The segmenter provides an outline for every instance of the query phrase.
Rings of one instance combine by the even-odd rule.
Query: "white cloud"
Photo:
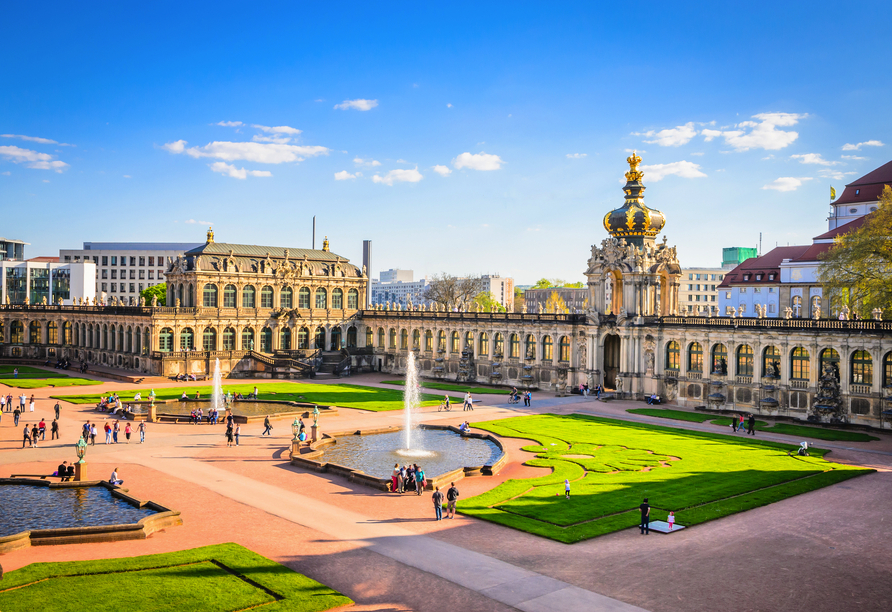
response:
[[[843,159],[854,160],[865,160],[869,158],[853,155],[841,155],[842,160]]]
[[[824,168],[818,171],[824,177],[830,178],[834,180],[843,180],[845,177],[858,174],[857,172],[842,172],[837,170]]]
[[[838,165],[843,162],[829,161],[822,158],[821,154],[811,153],[807,154],[797,154],[791,155],[791,159],[798,159],[800,163],[827,166]]]
[[[657,131],[652,130],[642,133],[633,133],[633,135],[643,136],[651,138],[653,140],[645,140],[645,142],[662,146],[672,146],[677,147],[687,143],[696,136],[697,132],[692,121],[685,124],[674,128],[669,128]]]
[[[74,146],[74,145],[63,143],[50,139],[40,137],[36,137],[24,135],[10,134],[0,134],[0,137],[7,138],[12,138],[19,139],[27,141],[34,142],[41,144],[53,144],[61,146]]]
[[[55,160],[53,155],[22,148],[15,146],[0,146],[0,155],[6,159],[15,163],[25,163],[29,168],[36,169],[53,170],[57,172],[61,172],[70,165],[61,161]]]
[[[353,159],[354,164],[370,167],[376,167],[381,165],[381,162],[374,160],[364,159],[357,157]]]
[[[237,168],[233,165],[227,164],[224,162],[216,162],[209,165],[212,171],[220,173],[230,177],[242,180],[246,179],[247,176],[262,177],[271,177],[272,175],[270,171],[257,171],[247,170],[244,168]]]
[[[574,153],[572,154],[566,154],[566,157],[570,159],[578,159],[587,157],[587,153]]]
[[[202,220],[197,221],[194,219],[189,219],[185,221],[184,222],[184,223],[189,224],[196,224],[212,226],[214,223],[211,221],[200,221]]]
[[[351,174],[345,170],[335,173],[334,176],[335,180],[339,181],[344,180],[348,180],[357,178],[357,174]]]
[[[414,169],[398,169],[392,170],[382,177],[376,174],[372,178],[372,182],[384,184],[391,186],[397,182],[408,182],[413,183],[421,181],[424,178],[416,168]]]
[[[273,127],[260,125],[256,124],[252,124],[252,127],[260,129],[266,133],[281,134],[286,134],[294,136],[298,135],[303,132],[299,129],[288,126],[275,126]]]
[[[368,111],[378,106],[378,100],[358,99],[354,100],[346,100],[341,103],[334,106],[334,109],[346,110],[351,109],[362,111]]]
[[[446,166],[442,165],[435,165],[433,168],[434,171],[444,177],[449,176],[453,171]]]
[[[847,151],[851,151],[860,150],[864,146],[869,146],[880,147],[885,145],[881,141],[875,140],[867,141],[855,144],[847,144],[843,145],[842,150]]]
[[[9,171],[5,171],[1,173],[0,174],[0,175],[9,176],[11,175],[11,172]]]
[[[456,157],[453,161],[453,165],[455,169],[467,168],[475,170],[488,171],[500,169],[502,164],[505,163],[498,155],[488,154],[482,152],[478,154],[472,154],[468,152],[464,152]]]
[[[447,103],[447,108],[451,108],[454,106],[451,103]]]
[[[133,177],[130,175],[123,175],[123,178],[129,179]]]
[[[213,158],[228,161],[242,160],[259,163],[274,164],[303,161],[305,158],[326,155],[331,151],[327,148],[320,146],[303,146],[272,143],[216,141],[202,147],[194,147],[186,148],[187,141],[180,140],[162,145],[163,149],[175,154],[180,154],[184,153],[194,158]]]
[[[46,179],[43,179],[42,182],[46,183],[50,183],[50,180]]]
[[[679,161],[665,164],[642,165],[640,169],[644,172],[648,182],[658,182],[667,176],[674,175],[684,178],[697,178],[708,176],[700,170],[700,165],[687,161]]]
[[[781,177],[770,183],[763,186],[762,190],[774,190],[783,192],[794,191],[800,187],[805,181],[812,180],[811,177]]]
[[[217,126],[228,127],[238,127],[244,125],[243,122],[239,121],[221,121],[216,124]]]
[[[722,130],[704,129],[700,132],[706,142],[722,136],[728,145],[738,151],[744,151],[752,149],[778,150],[790,145],[798,138],[798,132],[780,130],[776,128],[796,125],[800,119],[806,118],[808,114],[784,113],[763,113],[752,116],[759,121],[744,121],[737,124],[735,130]]]

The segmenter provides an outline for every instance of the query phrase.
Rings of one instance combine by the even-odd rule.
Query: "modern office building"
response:
[[[718,287],[727,271],[723,268],[683,268],[679,288],[679,314],[697,314],[701,313],[708,314],[708,309],[713,309],[713,313],[718,311]]]
[[[385,271],[380,271],[380,279],[373,279],[370,283],[370,304],[375,305],[384,305],[389,302],[407,306],[410,301],[413,305],[427,304],[424,295],[429,284],[426,278],[414,282],[414,270],[390,269]]]
[[[182,256],[185,252],[202,245],[195,243],[112,243],[84,242],[82,249],[60,249],[60,263],[78,263],[84,261],[91,261],[96,265],[95,284],[95,295],[99,297],[105,296],[109,299],[115,297],[129,301],[130,297],[138,298],[140,292],[149,287],[165,282],[165,272],[170,262]]]
[[[526,290],[523,295],[524,303],[526,307],[526,312],[531,313],[546,313],[546,305],[553,292],[562,300],[567,308],[569,313],[579,313],[583,312],[587,306],[587,301],[589,293],[589,288],[584,288],[551,287],[553,288],[531,288]]]
[[[60,262],[56,258],[40,257],[25,261],[0,261],[0,283],[2,304],[14,304],[51,305],[58,304],[60,299],[64,305],[72,305],[74,301],[89,298],[92,302],[96,297],[94,284],[95,266],[92,261],[65,264]]]
[[[19,240],[4,238],[0,238],[0,261],[24,261],[24,247],[30,243],[27,243]]]
[[[758,249],[750,247],[728,247],[723,249],[722,269],[726,271],[731,270],[748,259],[753,258],[758,256]]]

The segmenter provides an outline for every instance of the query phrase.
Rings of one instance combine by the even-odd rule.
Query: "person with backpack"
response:
[[[456,507],[456,503],[459,496],[459,492],[453,481],[450,487],[447,491],[446,495],[447,505],[447,518],[454,519],[454,516]]]

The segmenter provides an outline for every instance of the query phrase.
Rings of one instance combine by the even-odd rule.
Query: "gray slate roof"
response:
[[[290,261],[307,258],[309,260],[350,262],[347,258],[328,251],[300,248],[294,248],[224,243],[213,242],[201,245],[186,252],[185,255],[219,255],[226,256],[232,251],[234,257],[255,257],[264,258],[268,255],[274,259],[284,259],[286,248],[288,251],[288,257]]]

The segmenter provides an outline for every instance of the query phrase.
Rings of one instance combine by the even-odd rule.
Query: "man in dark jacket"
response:
[[[748,423],[748,428],[747,433],[751,435],[754,435],[755,418],[753,414],[750,414],[748,420],[747,425]]]
[[[650,507],[648,502],[648,498],[644,498],[643,503],[639,507],[641,513],[641,517],[640,528],[641,534],[645,534],[649,535],[649,519]]]

